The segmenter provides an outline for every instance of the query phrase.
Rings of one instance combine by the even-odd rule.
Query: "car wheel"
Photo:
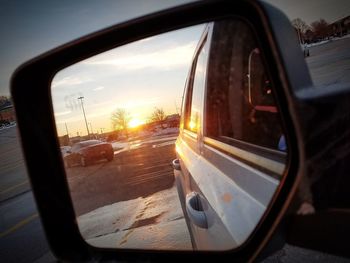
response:
[[[82,156],[81,155],[80,162],[82,167],[86,167],[87,165],[87,161],[86,157]]]

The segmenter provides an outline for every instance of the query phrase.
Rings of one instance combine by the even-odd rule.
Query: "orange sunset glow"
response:
[[[146,122],[137,118],[134,118],[132,119],[128,122],[128,127],[131,128],[136,128],[141,125],[145,123]]]

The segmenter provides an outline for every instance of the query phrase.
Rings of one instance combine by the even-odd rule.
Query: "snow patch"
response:
[[[189,234],[178,197],[176,188],[174,185],[172,188],[161,191],[145,198],[141,197],[132,200],[124,201],[105,206],[78,217],[78,223],[81,234],[88,243],[96,247],[115,248],[162,249],[192,250],[191,240]]]

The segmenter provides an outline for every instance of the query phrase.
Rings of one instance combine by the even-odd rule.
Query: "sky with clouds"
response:
[[[118,0],[78,0],[74,1],[66,0],[57,1],[35,0],[31,1],[17,0],[0,0],[0,33],[2,37],[0,43],[0,95],[9,96],[9,84],[11,76],[15,69],[26,61],[44,52],[84,35],[138,16],[191,1],[192,0],[154,0],[140,1]],[[86,107],[96,107],[87,110],[87,115],[93,120],[93,115],[103,115],[105,111],[100,109],[111,109],[123,104],[116,100],[115,105],[109,104],[107,99],[102,99],[101,94],[107,94],[112,97],[120,91],[111,93],[112,85],[112,78],[118,79],[114,86],[115,91],[119,86],[127,98],[135,104],[145,103],[145,99],[135,100],[135,90],[140,88],[140,83],[148,85],[147,100],[152,103],[161,97],[159,92],[152,93],[152,88],[163,86],[171,87],[177,85],[183,85],[188,65],[184,66],[183,61],[193,58],[189,51],[193,46],[193,38],[177,43],[168,43],[165,49],[159,50],[159,46],[172,39],[155,41],[151,38],[135,44],[138,48],[137,52],[124,49],[111,54],[95,58],[80,64],[77,70],[73,68],[55,79],[57,94],[56,102],[57,106],[56,116],[59,123],[77,118],[72,116],[68,117],[68,112],[81,110],[75,98],[79,96],[84,96]],[[264,0],[281,9],[291,19],[299,17],[309,24],[314,21],[323,18],[330,22],[350,14],[350,0]],[[169,76],[171,70],[175,81],[170,81]],[[178,54],[169,61],[170,54]],[[175,102],[167,102],[170,111],[170,106]],[[141,73],[149,76],[147,81]],[[130,79],[120,77],[122,73]],[[176,99],[179,95],[171,94]],[[154,45],[154,49],[150,48],[150,44]],[[102,124],[96,124],[99,129]]]
[[[204,25],[196,26],[163,34],[129,44],[98,55],[83,61],[63,70],[56,75],[52,83],[52,93],[54,109],[58,132],[61,135],[66,134],[66,125],[71,136],[87,133],[81,105],[78,97],[84,96],[84,106],[87,122],[91,123],[91,127],[94,132],[101,131],[108,131],[112,128],[111,123],[111,115],[117,109],[124,109],[129,113],[132,120],[147,121],[156,107],[162,108],[167,115],[178,113],[180,108],[184,86],[194,52],[200,37],[204,29]]]

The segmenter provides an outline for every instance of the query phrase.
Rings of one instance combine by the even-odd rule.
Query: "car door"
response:
[[[182,163],[183,171],[182,185],[184,186],[185,206],[184,210],[187,215],[193,245],[195,249],[227,249],[231,247],[234,241],[223,224],[220,219],[215,213],[215,211],[206,200],[204,196],[201,192],[201,187],[198,186],[201,174],[205,173],[208,166],[203,158],[203,122],[204,96],[206,83],[207,67],[209,53],[211,30],[213,23],[209,23],[204,32],[196,50],[186,87],[184,110],[180,140],[178,140],[178,148],[181,148],[184,158],[180,158],[180,162]],[[206,219],[210,217],[210,222]],[[214,238],[218,236],[221,238]]]
[[[278,147],[283,138],[282,127],[274,100],[271,85],[260,56],[254,34],[246,23],[232,25],[224,21],[210,24],[204,33],[195,55],[186,90],[182,125],[183,129],[177,146],[184,175],[183,183],[186,193],[185,208],[195,249],[203,250],[223,250],[233,248],[245,242],[254,229],[265,212],[276,190],[285,167],[286,153]],[[223,42],[223,36],[228,32],[233,32]]]

